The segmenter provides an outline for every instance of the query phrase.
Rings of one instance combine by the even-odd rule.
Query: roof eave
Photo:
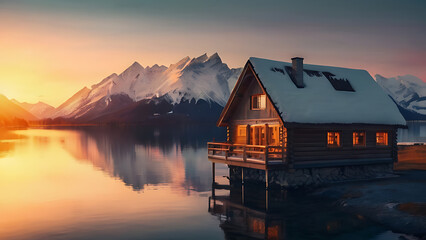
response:
[[[230,123],[224,122],[225,115],[226,116],[230,106],[232,105],[230,104],[234,101],[235,95],[241,83],[242,79],[242,78],[245,74],[247,70],[249,61],[247,61],[234,87],[226,104],[223,110],[222,111],[220,116],[217,122],[216,123],[217,126],[220,127],[228,126],[229,124]]]

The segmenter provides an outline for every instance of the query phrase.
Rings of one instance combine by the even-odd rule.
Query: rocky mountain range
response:
[[[196,58],[186,57],[168,67],[156,65],[145,67],[135,62],[120,74],[114,73],[89,88],[84,87],[52,112],[44,116],[45,118],[58,119],[78,123],[132,122],[159,121],[164,121],[172,119],[179,121],[191,120],[202,121],[209,119],[215,119],[227,101],[231,90],[242,69],[230,69],[221,59],[217,53],[210,56],[204,54]]]
[[[210,56],[204,54],[196,58],[186,57],[168,67],[156,65],[144,67],[135,62],[119,74],[113,73],[98,83],[89,87],[84,87],[59,106],[55,108],[43,102],[32,104],[18,101],[14,99],[10,100],[0,95],[0,103],[8,107],[9,111],[3,111],[2,119],[9,121],[14,118],[30,120],[43,119],[41,123],[146,123],[150,122],[161,123],[169,123],[195,121],[200,122],[214,122],[220,114],[240,73],[242,68],[231,69],[223,62],[217,53]],[[426,83],[414,76],[409,75],[387,78],[380,75],[375,75],[376,81],[385,90],[398,106],[401,112],[407,120],[426,119]]]
[[[15,99],[11,99],[12,102],[17,105],[24,109],[28,112],[30,113],[37,118],[40,119],[46,118],[46,116],[50,116],[54,113],[56,109],[48,104],[45,103],[40,101],[34,104],[29,103],[25,102],[20,102]]]
[[[390,78],[387,78],[380,75],[375,75],[376,80],[379,85],[383,88],[394,101],[398,106],[400,110],[404,117],[408,120],[426,120],[426,83],[420,79],[414,76],[410,75],[399,76]]]

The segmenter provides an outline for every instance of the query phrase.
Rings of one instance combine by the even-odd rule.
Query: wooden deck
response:
[[[221,163],[229,165],[252,168],[261,169],[266,170],[266,169],[283,167],[286,163],[286,151],[284,147],[278,146],[247,145],[243,144],[217,143],[219,142],[208,142],[208,154],[209,160],[215,163]]]

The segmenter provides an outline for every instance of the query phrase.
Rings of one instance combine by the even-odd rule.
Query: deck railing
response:
[[[211,157],[225,160],[226,161],[234,161],[251,162],[263,164],[284,164],[286,159],[286,151],[284,147],[280,146],[270,146],[256,145],[236,144],[213,142],[208,142],[208,156]]]

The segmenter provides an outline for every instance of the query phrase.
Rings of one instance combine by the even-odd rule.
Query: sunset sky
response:
[[[243,1],[221,0],[210,1],[190,0],[183,1],[135,0],[77,0],[69,1],[47,0],[0,0],[0,92],[10,98],[31,102],[43,101],[56,107],[85,85],[89,87],[114,72],[119,73],[136,61],[144,66],[156,64],[169,65],[186,56],[196,57],[205,53],[209,55],[218,52],[224,62],[231,67],[242,67],[250,56],[254,56],[286,61],[295,56],[304,57],[307,63],[366,69],[373,75],[380,74],[389,77],[412,74],[426,82],[426,0],[398,1],[391,0],[321,1],[261,1],[247,0]]]

